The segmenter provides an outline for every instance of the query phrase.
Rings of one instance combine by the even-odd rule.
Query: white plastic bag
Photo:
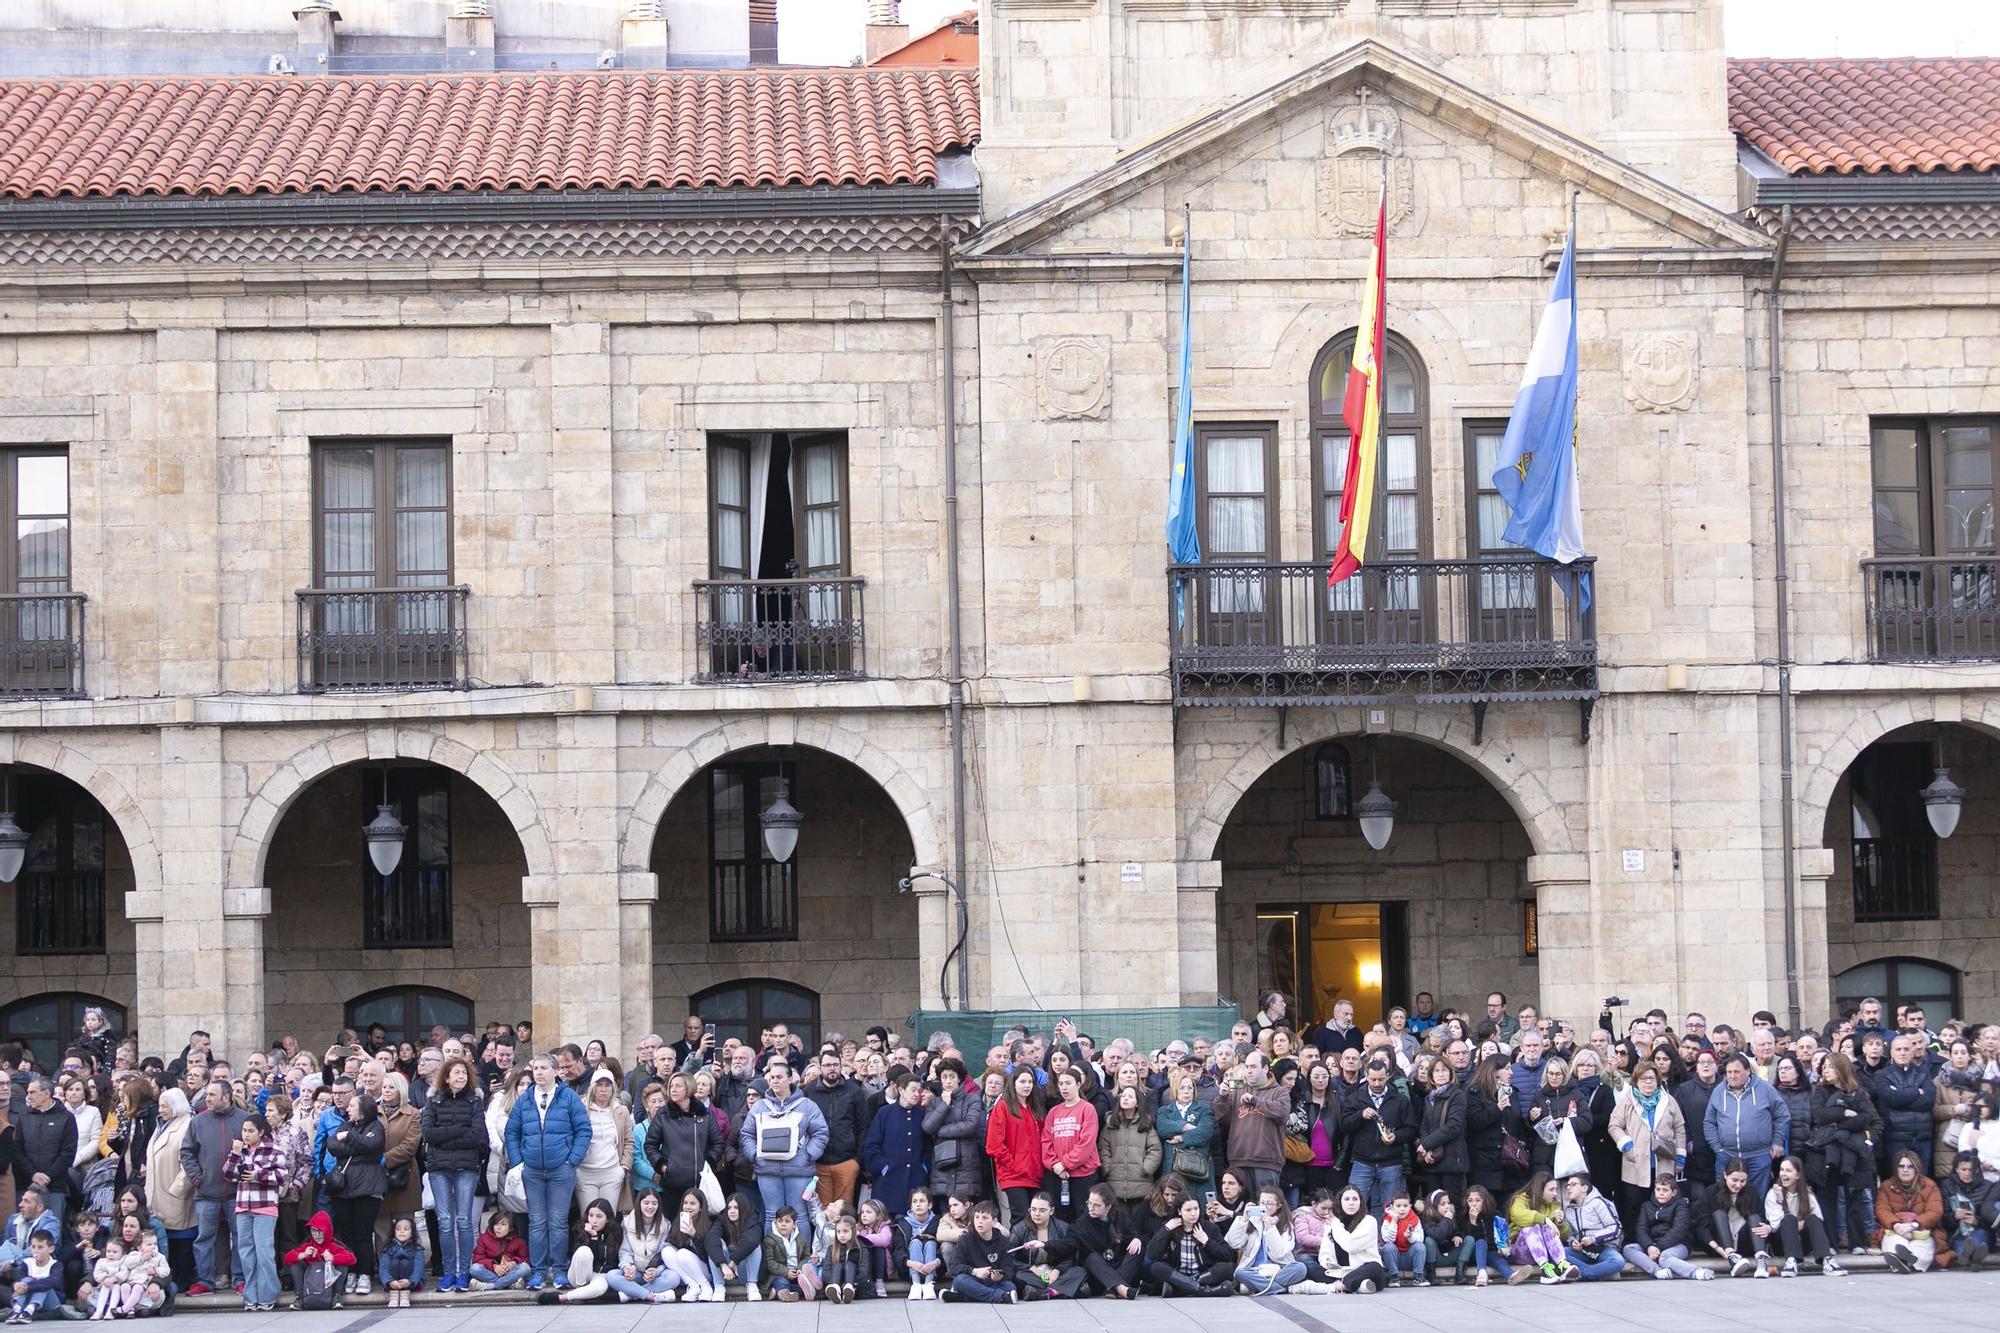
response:
[[[1555,1144],[1553,1171],[1558,1178],[1587,1173],[1587,1163],[1576,1134],[1570,1121],[1566,1119],[1561,1124]]]
[[[524,1178],[524,1165],[516,1164],[509,1169],[503,1177],[499,1200],[500,1206],[510,1212],[518,1214],[527,1212]]]
[[[719,1181],[709,1164],[703,1163],[698,1188],[711,1215],[718,1216],[723,1212],[726,1202]]]

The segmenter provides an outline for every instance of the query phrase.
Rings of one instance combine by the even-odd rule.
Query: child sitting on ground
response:
[[[529,1252],[523,1239],[515,1234],[512,1215],[503,1209],[497,1209],[475,1243],[469,1271],[472,1279],[482,1285],[476,1289],[506,1289],[524,1282],[529,1274]]]
[[[794,1303],[811,1296],[803,1287],[805,1271],[809,1265],[809,1256],[803,1235],[799,1232],[797,1210],[786,1204],[774,1214],[772,1227],[763,1240],[763,1275],[773,1296],[781,1302]]]
[[[887,1296],[886,1282],[894,1240],[894,1231],[887,1206],[879,1200],[870,1198],[860,1205],[857,1235],[864,1248],[865,1271],[871,1282],[874,1296],[879,1299]]]
[[[293,1308],[309,1310],[337,1309],[342,1307],[349,1270],[356,1262],[354,1254],[335,1238],[329,1214],[323,1210],[312,1215],[307,1224],[307,1239],[284,1256],[284,1261],[292,1270],[295,1296]]]
[[[62,1300],[62,1270],[55,1254],[54,1238],[44,1231],[36,1231],[29,1237],[29,1254],[16,1268],[17,1278],[12,1284],[10,1310],[7,1323],[11,1325],[28,1325],[41,1311],[58,1309]]]
[[[414,1223],[410,1216],[396,1218],[393,1225],[390,1243],[382,1249],[379,1258],[379,1282],[388,1299],[388,1308],[409,1308],[411,1292],[422,1289],[427,1256],[416,1238]]]

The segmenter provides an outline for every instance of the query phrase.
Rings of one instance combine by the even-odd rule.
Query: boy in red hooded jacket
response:
[[[308,1293],[316,1289],[330,1294],[331,1308],[340,1308],[345,1291],[349,1268],[355,1263],[355,1255],[336,1239],[329,1214],[323,1209],[313,1215],[307,1225],[307,1239],[282,1257],[293,1273],[295,1297],[293,1308],[316,1308],[307,1302]],[[318,1281],[308,1281],[309,1270],[324,1265]]]

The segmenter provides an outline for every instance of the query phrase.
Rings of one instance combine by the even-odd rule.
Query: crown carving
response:
[[[1393,152],[1400,133],[1400,120],[1394,109],[1383,101],[1371,99],[1364,88],[1359,102],[1339,109],[1332,116],[1329,127],[1332,154],[1336,156],[1359,151],[1371,151],[1385,156]]]

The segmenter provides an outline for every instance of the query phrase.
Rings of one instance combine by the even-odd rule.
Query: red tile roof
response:
[[[1992,170],[2000,165],[2000,59],[1941,58],[1860,60],[1731,60],[1728,74],[1730,122],[1735,133],[1788,172],[1802,174],[1918,173]]]
[[[966,70],[770,71],[371,77],[0,79],[0,197],[78,197],[645,187],[852,186],[935,183],[939,154],[972,146],[980,133],[977,75]]]

